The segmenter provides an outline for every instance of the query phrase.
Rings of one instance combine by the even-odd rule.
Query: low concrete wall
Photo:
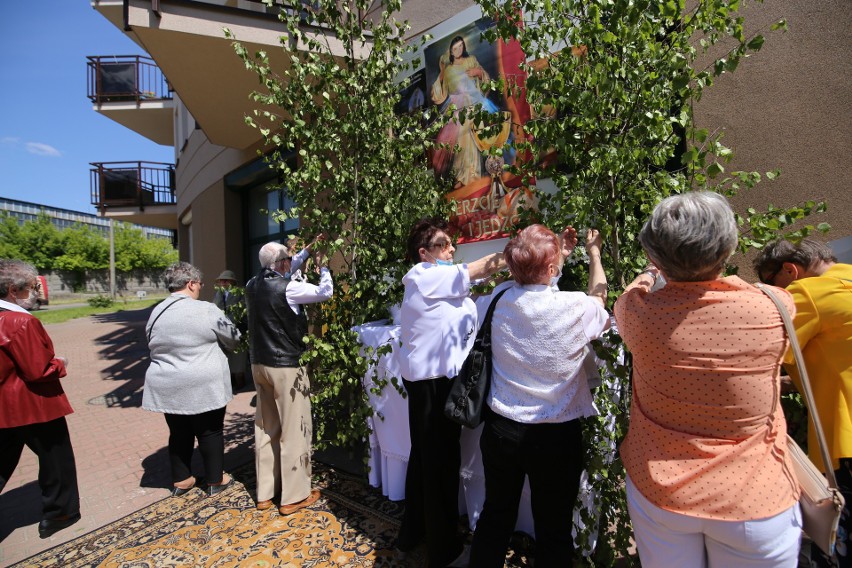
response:
[[[47,271],[41,272],[47,281],[50,299],[66,297],[79,293],[103,293],[108,294],[110,290],[109,281],[109,271],[105,269],[81,272],[67,271]],[[162,278],[162,269],[156,270],[137,270],[129,272],[116,272],[116,294],[123,296],[135,296],[137,291],[167,293]]]

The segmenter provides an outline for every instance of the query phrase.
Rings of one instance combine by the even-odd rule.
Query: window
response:
[[[241,193],[245,232],[244,237],[245,263],[246,273],[250,278],[260,270],[258,252],[263,245],[271,241],[286,242],[290,235],[297,234],[300,225],[298,219],[288,219],[280,222],[274,218],[277,211],[286,211],[292,208],[294,204],[287,194],[286,188],[282,188],[275,172],[261,158],[236,170],[225,177],[225,184],[227,188]]]

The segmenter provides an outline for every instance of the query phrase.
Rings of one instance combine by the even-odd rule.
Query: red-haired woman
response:
[[[515,281],[496,304],[492,321],[493,373],[484,428],[480,442],[485,476],[486,496],[483,511],[477,523],[471,554],[471,568],[502,567],[516,519],[525,476],[529,478],[536,542],[536,568],[571,566],[573,554],[572,515],[583,467],[583,445],[579,419],[595,414],[585,376],[581,371],[584,348],[589,341],[597,338],[609,327],[609,316],[605,309],[606,281],[600,257],[601,237],[597,230],[589,229],[585,246],[590,259],[588,293],[559,291],[550,283],[559,277],[566,255],[570,254],[577,242],[576,230],[569,227],[562,233],[562,241],[543,225],[531,225],[509,242],[503,253]]]

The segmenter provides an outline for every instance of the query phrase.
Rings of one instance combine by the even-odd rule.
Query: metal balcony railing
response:
[[[173,98],[171,89],[165,77],[153,59],[143,56],[135,55],[133,56],[88,56],[87,72],[88,98],[95,104],[110,102],[133,102],[137,104],[146,100],[169,100]]]
[[[172,163],[141,162],[123,162],[91,163],[90,177],[91,203],[102,210],[112,207],[138,206],[142,211],[146,206],[168,205],[175,204],[175,172]]]

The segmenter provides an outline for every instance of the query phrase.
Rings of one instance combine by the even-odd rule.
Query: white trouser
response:
[[[797,568],[802,526],[801,512],[798,503],[779,514],[768,518],[745,521],[725,521],[699,518],[665,510],[650,503],[636,488],[627,476],[626,483],[628,509],[642,566],[646,568],[751,568],[755,567],[778,568]]]

